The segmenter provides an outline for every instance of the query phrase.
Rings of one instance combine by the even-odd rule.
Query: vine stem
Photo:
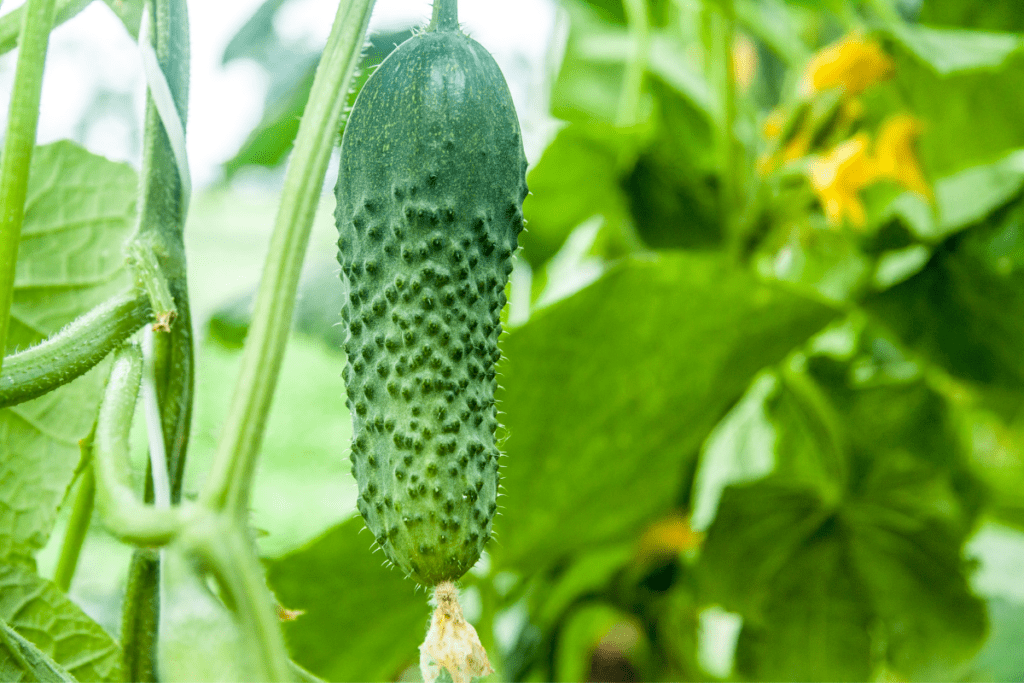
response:
[[[6,136],[0,164],[0,368],[7,339],[13,295],[15,268],[23,221],[29,170],[36,137],[42,81],[49,36],[55,13],[55,0],[27,0],[20,36],[21,47],[16,68]]]
[[[629,58],[626,64],[620,94],[616,122],[618,127],[630,127],[636,124],[638,119],[644,78],[647,71],[650,49],[650,27],[646,0],[625,0],[624,5],[628,21],[628,25],[632,40]]]
[[[86,464],[82,472],[68,526],[64,538],[53,581],[65,594],[70,588],[89,527],[94,507],[95,481],[92,462],[93,434],[83,440],[81,447]]]
[[[434,0],[431,23],[428,26],[428,31],[459,31],[458,12],[458,0]]]
[[[139,501],[132,486],[128,439],[143,371],[142,353],[136,345],[122,347],[116,352],[96,423],[93,464],[96,486],[96,506],[109,530],[122,540],[139,545],[154,546],[165,544],[174,538],[184,525],[186,518],[181,508],[158,510]]]
[[[179,502],[191,422],[194,379],[193,344],[183,232],[187,213],[189,185],[187,164],[174,151],[184,149],[184,132],[188,109],[189,77],[189,22],[185,0],[145,0],[144,23],[139,32],[140,51],[148,86],[140,189],[138,229],[134,241],[152,250],[177,314],[173,325],[153,335],[154,380],[159,408],[159,424],[166,461],[159,468],[168,472],[171,502]],[[131,560],[123,610],[121,629],[125,676],[132,681],[156,681],[158,677],[157,647],[160,604],[160,555],[147,548],[137,548]],[[152,463],[147,469],[145,502],[154,500]],[[136,274],[146,284],[148,271],[154,264],[136,260]],[[160,287],[146,287],[158,299],[166,299]]]
[[[343,0],[340,4],[330,36],[320,61],[286,174],[281,200],[245,346],[239,375],[210,475],[200,497],[202,503],[214,509],[229,509],[244,519],[248,516],[252,479],[291,325],[294,303],[304,255],[328,163],[361,51],[374,0]]]

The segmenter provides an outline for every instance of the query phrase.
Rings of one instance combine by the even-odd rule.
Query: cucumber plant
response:
[[[489,52],[458,29],[456,1],[436,0],[431,25],[399,46],[368,79],[355,102],[344,132],[337,189],[338,258],[348,298],[341,315],[347,328],[345,380],[353,428],[350,460],[359,486],[358,509],[389,560],[419,583],[429,586],[460,578],[477,560],[490,536],[498,488],[498,465],[495,363],[499,358],[500,313],[506,301],[505,290],[523,221],[526,162],[518,120],[506,82]]]

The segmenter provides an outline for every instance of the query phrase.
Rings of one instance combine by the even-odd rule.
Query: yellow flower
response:
[[[776,108],[769,113],[762,125],[762,132],[765,138],[769,140],[774,140],[780,136],[787,121],[787,112],[780,108]]]
[[[811,59],[805,71],[803,85],[810,94],[837,87],[849,95],[858,95],[872,84],[892,76],[893,72],[893,63],[877,43],[853,33],[839,42],[823,48]]]
[[[817,157],[810,164],[809,171],[811,184],[825,211],[828,224],[835,226],[841,224],[844,215],[849,216],[850,222],[858,228],[865,224],[865,210],[859,195],[860,190],[875,180],[878,174],[874,162],[867,153],[868,139],[867,134],[861,133],[835,147],[824,157]]]
[[[651,524],[641,536],[637,551],[639,561],[645,562],[678,555],[680,553],[699,548],[703,540],[703,535],[691,528],[688,518],[678,514],[674,513]]]
[[[931,190],[924,178],[914,147],[915,143],[923,128],[922,123],[910,114],[898,114],[886,120],[879,131],[875,147],[875,158],[878,175],[894,180],[909,190],[927,198],[931,196]]]
[[[758,59],[755,45],[748,37],[738,33],[733,42],[731,53],[731,65],[733,78],[742,91],[746,91],[752,83],[756,72]]]
[[[811,142],[811,132],[803,128],[795,134],[784,147],[782,151],[782,159],[786,162],[794,161],[803,157],[808,153]]]

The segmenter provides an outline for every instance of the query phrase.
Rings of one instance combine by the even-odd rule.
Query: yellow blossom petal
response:
[[[898,114],[885,121],[879,132],[875,148],[876,165],[879,175],[892,179],[911,191],[926,197],[931,197],[931,190],[924,178],[916,153],[914,145],[923,128],[922,123],[913,116],[906,114]]]
[[[757,51],[752,41],[746,35],[738,34],[733,42],[731,63],[733,78],[742,91],[746,91],[752,83],[757,70]]]
[[[862,133],[836,146],[824,157],[817,157],[810,165],[809,169],[811,185],[825,211],[827,222],[834,226],[841,225],[844,214],[849,217],[851,223],[858,228],[865,224],[865,210],[859,195],[860,190],[875,180],[878,174],[873,161],[867,153],[868,141],[867,135]]]
[[[812,93],[837,87],[843,89],[848,95],[858,95],[872,84],[893,76],[893,62],[877,43],[853,33],[839,42],[823,48],[810,60],[804,75],[804,89]]]
[[[655,522],[645,530],[640,540],[637,554],[640,561],[651,561],[671,556],[700,547],[703,538],[702,534],[693,530],[687,518],[681,515],[674,514]]]
[[[762,131],[765,138],[769,140],[773,140],[779,137],[787,120],[787,114],[782,108],[776,108],[769,113],[762,125]]]
[[[811,132],[805,129],[796,133],[793,137],[782,150],[782,157],[783,161],[788,162],[804,157],[809,150],[811,142]]]
[[[756,162],[756,172],[762,177],[767,175],[776,169],[778,165],[778,155],[765,153],[759,156]]]

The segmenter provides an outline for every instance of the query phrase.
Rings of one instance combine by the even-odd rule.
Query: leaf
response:
[[[357,516],[333,528],[303,548],[267,563],[268,581],[282,607],[305,611],[297,619],[283,624],[286,638],[296,662],[327,681],[394,680],[404,667],[418,660],[417,647],[425,635],[430,613],[426,594],[418,593],[412,582],[405,580],[399,572],[381,566],[382,556],[371,552],[372,535],[361,535],[363,520]]]
[[[544,263],[558,251],[573,229],[592,216],[602,216],[605,230],[616,232],[630,221],[626,197],[619,185],[619,178],[635,159],[637,141],[633,135],[623,134],[607,126],[587,126],[576,124],[562,129],[530,172],[527,180],[532,193],[525,200],[523,208],[528,228],[519,236],[523,254],[535,267]]]
[[[871,610],[851,564],[847,547],[832,536],[844,532],[826,524],[817,531],[774,578],[771,595],[764,607],[763,622],[745,621],[737,642],[736,668],[742,677],[754,680],[778,680],[801,681],[827,680],[862,681],[871,679],[870,644]]]
[[[943,177],[982,163],[989,163],[1003,156],[1011,149],[1024,147],[1024,129],[1019,124],[1019,113],[1024,105],[1024,50],[1013,51],[998,68],[955,72],[942,76],[908,50],[897,45],[893,52],[896,65],[896,76],[889,86],[906,108],[923,121],[924,129],[918,141],[920,158],[927,177]]]
[[[552,627],[575,602],[587,596],[598,594],[608,585],[614,576],[625,568],[635,555],[635,549],[629,544],[620,544],[595,549],[575,555],[571,564],[556,576],[546,577],[544,581],[539,582],[539,590],[531,596],[531,613],[535,624],[546,629]]]
[[[121,654],[117,645],[105,631],[87,616],[52,583],[17,565],[0,563],[0,617],[22,636],[80,681],[122,681]],[[0,650],[0,670],[6,681],[10,663]]]
[[[143,10],[144,0],[104,0],[113,12],[118,16],[133,39],[137,40],[138,38]]]
[[[947,680],[980,644],[985,632],[984,606],[969,590],[961,550],[981,507],[982,492],[967,471],[956,422],[944,400],[918,378],[900,378],[862,372],[869,359],[859,355],[843,362],[827,356],[811,356],[803,384],[793,377],[797,370],[784,370],[779,402],[802,408],[770,411],[778,437],[775,456],[780,465],[767,480],[726,488],[705,541],[699,567],[703,599],[740,613],[745,621],[736,656],[740,671],[753,679],[820,680],[863,680],[874,677],[882,664],[901,678]],[[822,460],[844,458],[844,466],[822,468],[818,482],[785,463],[806,459],[817,450]],[[861,354],[878,354],[878,340],[866,334]]]
[[[73,683],[75,679],[51,658],[7,625],[4,621],[0,619],[0,640],[3,644],[0,648],[0,677],[6,681],[19,681],[24,677],[43,683]]]
[[[36,343],[113,294],[124,289],[130,283],[123,267],[122,245],[134,222],[137,183],[132,168],[93,155],[70,142],[61,142],[37,148],[32,159],[24,224],[16,269],[8,352]],[[29,556],[45,544],[60,504],[80,459],[78,440],[86,436],[94,420],[104,381],[102,365],[70,384],[39,398],[0,412],[0,559],[14,555]]]
[[[260,671],[255,665],[258,654],[253,644],[248,643],[237,619],[211,591],[206,578],[199,573],[193,561],[182,553],[179,548],[173,546],[162,551],[162,602],[160,612],[159,666],[161,681],[231,681],[258,680]]]
[[[883,627],[883,641],[889,665],[895,670],[918,680],[937,680],[947,678],[949,672],[978,650],[987,628],[984,606],[971,592],[966,581],[960,551],[961,540],[942,525],[882,514],[874,515],[869,511],[858,526],[851,547],[860,580],[870,594],[877,616]]]
[[[997,69],[1015,52],[1024,48],[1024,38],[1016,34],[940,28],[898,22],[893,24],[891,29],[895,38],[919,59],[941,76],[974,70]]]
[[[123,266],[122,245],[135,223],[136,173],[126,164],[115,163],[90,153],[71,142],[63,141],[36,148],[32,158],[26,202],[26,209],[15,275],[15,292],[7,353],[39,341],[113,294],[123,289],[128,282]]]
[[[680,253],[648,260],[629,259],[594,284],[541,312],[505,339],[499,402],[509,436],[503,462],[504,514],[497,518],[498,540],[491,550],[497,562],[526,572],[587,546],[626,538],[660,512],[667,510],[687,486],[685,476],[702,441],[759,370],[777,361],[834,317],[832,310],[755,279],[714,257]]]
[[[1019,7],[1012,3],[992,2],[988,0],[931,0],[921,5],[919,21],[929,24],[981,29],[993,31],[1024,31],[1024,15],[1019,11]]]
[[[775,376],[765,373],[756,378],[745,395],[717,425],[704,444],[694,479],[691,522],[695,530],[704,531],[713,521],[722,492],[728,485],[758,479],[770,473],[775,465],[774,459],[775,431],[765,412],[765,402],[778,390]]]
[[[940,221],[937,234],[922,236],[933,239],[942,238],[954,231],[978,222],[1011,200],[1024,186],[1024,149],[1016,149],[992,163],[969,168],[936,183],[936,192]]]
[[[992,389],[1004,389],[1019,392],[1024,388],[1024,260],[1020,256],[1024,249],[1024,203],[1019,202],[985,224],[942,244],[922,272],[895,287],[865,299],[866,308],[908,346],[961,379]]]
[[[1014,683],[1024,678],[1024,650],[1019,646],[1024,639],[1024,605],[1017,602],[996,598],[988,601],[987,608],[990,624],[990,633],[985,643],[974,658],[963,668],[964,672],[960,680],[969,680]]]

